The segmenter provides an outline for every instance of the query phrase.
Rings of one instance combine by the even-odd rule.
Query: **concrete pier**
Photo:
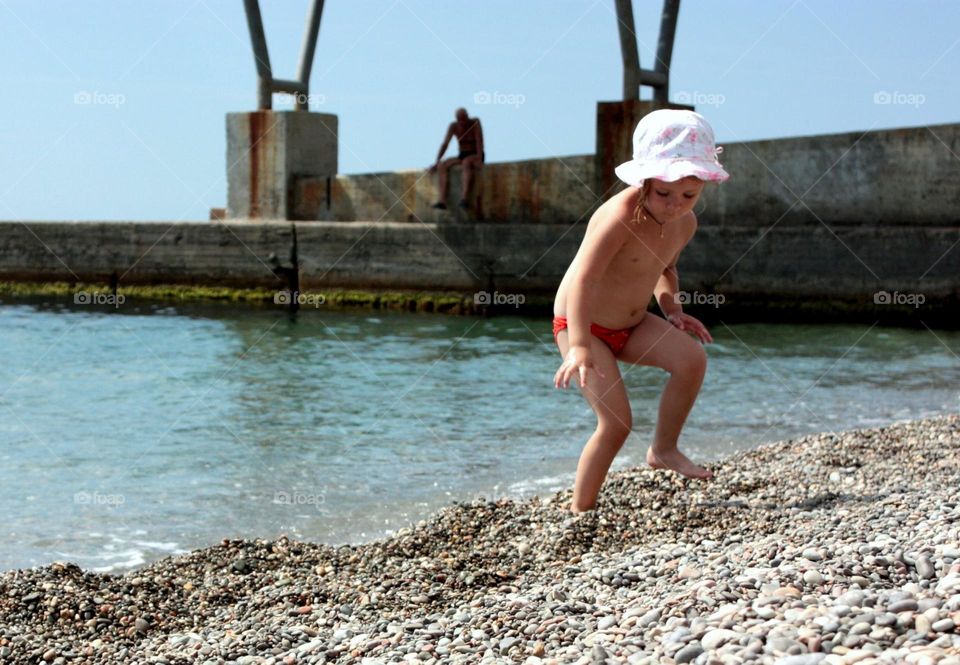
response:
[[[338,169],[338,123],[336,115],[296,111],[257,111],[227,114],[227,217],[234,219],[291,219],[295,205],[291,197],[300,179],[307,178],[324,184],[327,190]]]
[[[317,166],[305,155],[281,150],[280,133],[312,132],[314,148],[335,132],[335,121],[314,117],[306,130],[295,124],[310,114],[238,114],[230,124],[238,145],[254,145],[230,194],[235,210],[314,218],[303,221],[220,220],[197,222],[0,222],[0,282],[93,282],[123,286],[167,284],[282,289],[295,282],[302,289],[396,289],[444,291],[466,297],[483,290],[523,294],[528,302],[548,302],[581,241],[587,219],[602,199],[595,190],[597,163],[592,155],[488,164],[484,170],[485,221],[428,209],[435,196],[434,179],[419,171],[331,177],[305,174],[309,169],[326,170],[336,166],[332,156]],[[697,207],[700,229],[679,260],[680,285],[692,297],[723,296],[722,314],[744,307],[771,321],[815,309],[820,319],[885,316],[896,310],[908,321],[960,326],[960,188],[960,124],[724,144],[723,163],[733,177],[721,186],[709,185]],[[249,186],[261,178],[287,184],[271,194]],[[280,115],[276,124],[255,125]]]
[[[0,281],[94,283],[119,285],[199,285],[286,290],[293,276],[302,291],[349,290],[396,290],[448,292],[469,298],[480,291],[519,294],[543,313],[583,236],[584,224],[415,224],[392,222],[180,222],[176,223],[0,222]],[[779,224],[772,228],[702,226],[681,257],[679,269],[681,289],[689,294],[689,310],[723,318],[748,309],[752,318],[813,320],[802,312],[812,312],[816,320],[878,319],[955,326],[960,322],[960,230],[957,226],[836,227]],[[717,307],[701,307],[721,299]]]
[[[950,226],[959,224],[960,187],[960,123],[741,142],[727,141],[719,158],[732,177],[722,185],[708,184],[696,209],[701,222],[719,226],[821,225]],[[482,220],[429,208],[437,196],[435,175],[419,170],[336,176],[327,187],[327,178],[302,178],[295,181],[293,220],[430,222],[567,223],[586,221],[599,204],[623,185],[601,190],[596,157],[592,154],[488,164],[483,167]],[[459,197],[459,170],[451,175],[451,201]]]

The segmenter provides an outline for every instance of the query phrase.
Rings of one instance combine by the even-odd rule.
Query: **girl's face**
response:
[[[653,179],[645,201],[646,208],[662,223],[673,221],[683,216],[693,209],[704,187],[704,181],[694,176],[690,176],[674,182],[666,182]]]

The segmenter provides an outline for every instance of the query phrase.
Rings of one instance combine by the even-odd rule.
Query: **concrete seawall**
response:
[[[296,215],[308,221],[124,222],[0,222],[0,281],[99,283],[117,287],[150,285],[219,286],[246,289],[334,289],[436,291],[469,297],[480,290],[520,294],[544,311],[578,246],[590,214],[610,193],[596,192],[598,161],[591,155],[486,165],[479,198],[483,221],[473,212],[432,210],[428,205],[436,198],[435,179],[421,171],[296,179],[290,195]],[[700,230],[680,259],[681,288],[690,294],[690,309],[721,296],[722,304],[706,314],[750,311],[770,321],[814,311],[824,319],[854,316],[960,326],[960,225],[957,212],[960,201],[960,124],[725,144],[721,162],[734,176],[722,186],[709,185],[697,208]],[[459,197],[453,175],[451,199]]]
[[[721,186],[708,185],[698,205],[698,215],[716,226],[767,227],[774,223],[790,225],[866,225],[957,226],[960,197],[960,124],[938,125],[754,141],[724,143],[720,161],[733,177]],[[489,164],[484,167],[478,204],[484,221],[511,223],[568,223],[586,219],[612,192],[599,191],[595,155],[577,155],[536,160]],[[294,219],[343,221],[364,220],[411,222],[439,222],[477,217],[454,210],[443,212],[429,208],[438,197],[435,175],[413,170],[326,178],[301,178],[294,187]],[[448,203],[459,201],[459,172],[453,172]]]
[[[584,224],[415,224],[386,222],[146,223],[72,222],[0,222],[3,251],[0,260],[0,281],[87,282],[125,286],[171,284],[283,289],[290,283],[283,271],[296,275],[301,290],[350,289],[397,289],[444,291],[469,296],[479,291],[521,294],[543,311],[582,239]],[[681,289],[691,294],[690,306],[702,312],[703,297],[721,294],[724,304],[705,313],[718,315],[748,310],[768,320],[781,320],[784,310],[815,310],[827,318],[885,318],[957,325],[960,265],[960,228],[925,226],[874,227],[777,225],[770,229],[703,225],[679,262]],[[892,303],[875,302],[876,293],[889,292]],[[911,294],[923,296],[919,308],[904,297]]]

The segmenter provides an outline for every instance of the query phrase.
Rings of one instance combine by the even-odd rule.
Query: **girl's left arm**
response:
[[[689,296],[679,290],[679,278],[676,264],[682,251],[693,236],[697,228],[695,216],[692,230],[681,247],[674,256],[670,264],[666,266],[658,281],[654,291],[658,304],[666,319],[679,330],[693,334],[703,343],[713,342],[712,337],[702,322],[690,315],[683,312],[682,303],[689,302]]]
[[[679,281],[678,274],[675,263],[671,263],[666,268],[659,278],[654,290],[654,294],[658,304],[665,317],[669,320],[672,315],[682,313],[682,297],[679,291]]]
[[[659,306],[665,317],[669,320],[672,315],[681,314],[683,298],[679,288],[679,278],[676,264],[681,253],[695,233],[697,226],[696,219],[692,212],[690,214],[693,218],[693,223],[685,241],[677,251],[670,262],[665,268],[654,289],[654,295]]]

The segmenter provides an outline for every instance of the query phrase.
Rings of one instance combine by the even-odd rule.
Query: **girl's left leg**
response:
[[[669,468],[689,478],[707,479],[713,476],[710,471],[694,463],[678,450],[678,441],[682,428],[699,392],[706,370],[706,354],[701,344],[687,333],[680,331],[664,319],[649,312],[643,320],[632,332],[625,346],[617,357],[620,361],[648,366],[660,367],[669,373],[670,377],[661,396],[654,439],[647,453],[647,461],[653,468]]]

